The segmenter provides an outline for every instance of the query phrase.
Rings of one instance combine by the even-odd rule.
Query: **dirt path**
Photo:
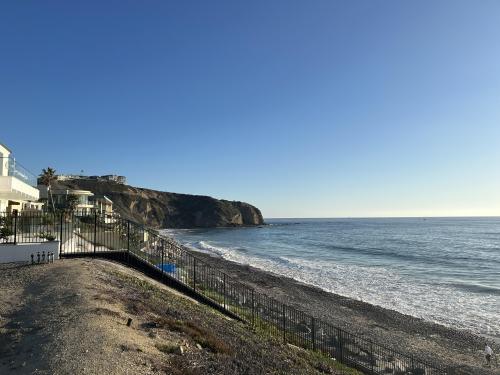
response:
[[[194,375],[216,374],[227,375],[248,374],[352,374],[351,369],[342,369],[333,361],[293,347],[283,345],[274,339],[252,332],[247,325],[230,320],[206,306],[197,303],[132,270],[108,261],[74,259],[59,261],[53,264],[26,266],[15,264],[0,265],[0,374],[153,374]],[[127,327],[127,318],[133,319],[131,326]]]
[[[108,286],[103,283],[98,271],[90,262],[80,261],[76,264],[63,261],[51,265],[17,267],[12,265],[2,268],[2,283],[9,288],[3,288],[0,296],[2,333],[0,341],[0,350],[1,355],[0,374],[10,371],[21,374],[94,374],[107,372],[113,374],[146,374],[153,373],[147,363],[143,361],[141,353],[123,356],[118,342],[122,345],[130,345],[144,342],[144,337],[138,331],[126,329],[126,317],[117,300],[112,305],[99,298],[107,292]],[[96,281],[99,285],[91,285]]]

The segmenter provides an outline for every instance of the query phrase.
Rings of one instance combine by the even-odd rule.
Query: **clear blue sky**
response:
[[[14,150],[18,160],[35,172],[49,165],[64,173],[124,174],[132,185],[246,201],[261,207],[265,217],[407,216],[454,215],[500,215],[500,1],[388,1],[320,1],[234,1],[23,1],[3,1],[0,6],[0,141]]]

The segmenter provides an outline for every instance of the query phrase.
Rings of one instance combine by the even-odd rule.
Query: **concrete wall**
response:
[[[31,254],[34,254],[34,258],[36,263],[37,257],[37,253],[40,252],[40,255],[44,250],[45,253],[52,252],[54,253],[54,260],[59,259],[59,241],[52,241],[50,242],[46,242],[30,244],[19,244],[15,245],[11,244],[0,244],[0,263],[19,262],[31,262]]]
[[[10,152],[6,147],[1,144],[0,145],[0,176],[7,176],[8,174],[8,158],[10,154]]]

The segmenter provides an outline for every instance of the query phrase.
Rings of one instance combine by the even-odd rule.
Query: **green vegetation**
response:
[[[167,328],[173,331],[181,332],[187,335],[194,341],[203,347],[208,349],[215,353],[228,354],[232,353],[231,348],[223,341],[217,337],[210,331],[192,322],[188,321],[175,320],[173,319],[162,317],[155,322],[159,328]]]
[[[11,228],[12,224],[12,222],[11,217],[0,217],[0,240],[4,240],[3,241],[7,240],[10,236],[14,234]]]
[[[79,198],[77,195],[71,194],[66,196],[66,206],[65,208],[71,212],[75,211],[79,203]]]
[[[155,344],[155,346],[159,351],[164,353],[167,354],[171,354],[175,353],[178,349],[178,346],[173,344],[167,343],[169,344]]]
[[[38,236],[38,237],[42,239],[46,239],[48,241],[53,241],[57,238],[52,233],[46,232],[40,232]]]
[[[55,211],[55,206],[52,193],[51,186],[52,188],[52,183],[57,180],[56,174],[56,170],[50,167],[45,168],[47,169],[42,169],[42,172],[39,177],[41,184],[46,185],[48,190],[51,206],[54,213]]]
[[[6,240],[11,236],[13,235],[13,231],[8,227],[4,227],[0,228],[0,240]]]
[[[321,353],[303,349],[291,344],[284,344],[281,335],[271,335],[269,329],[278,332],[277,327],[256,317],[256,325],[262,327],[251,330],[249,325],[229,319],[206,305],[194,303],[189,299],[174,295],[143,279],[136,278],[117,271],[108,271],[125,284],[135,292],[130,293],[130,289],[123,288],[129,299],[127,308],[132,313],[147,319],[143,326],[156,332],[154,337],[162,337],[161,341],[154,344],[157,350],[167,355],[180,354],[182,345],[185,351],[183,355],[169,357],[167,373],[176,374],[204,374],[210,369],[224,375],[229,374],[311,374],[360,375],[361,373],[345,366]],[[194,348],[194,342],[206,350],[200,351]],[[185,344],[172,344],[184,341]],[[295,341],[291,335],[290,340]]]

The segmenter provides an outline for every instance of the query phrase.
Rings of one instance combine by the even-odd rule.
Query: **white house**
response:
[[[37,182],[35,176],[17,162],[11,155],[11,151],[5,146],[0,143],[0,213],[21,213],[27,211],[41,209],[42,203],[37,202],[39,198],[39,191],[36,187]],[[15,226],[14,232],[4,236],[2,241],[0,241],[0,263],[22,261],[29,262],[32,254],[36,254],[42,252],[54,254],[54,259],[58,258],[59,241],[50,241],[34,243],[34,241],[39,240],[36,233],[23,233],[21,228]],[[0,229],[10,228],[2,223]],[[16,233],[21,239],[16,241]]]
[[[15,211],[19,212],[29,210],[41,209],[41,203],[37,202],[39,198],[39,190],[36,188],[37,184],[36,177],[16,161],[11,155],[11,151],[4,145],[0,143],[0,212],[11,212]]]
[[[56,208],[62,209],[66,208],[68,196],[75,196],[79,199],[75,209],[79,214],[90,214],[94,208],[94,203],[88,200],[94,195],[91,191],[85,190],[67,189],[63,189],[53,188],[50,192]],[[49,197],[49,192],[46,185],[37,185],[40,190],[40,198],[45,201],[48,201]]]

